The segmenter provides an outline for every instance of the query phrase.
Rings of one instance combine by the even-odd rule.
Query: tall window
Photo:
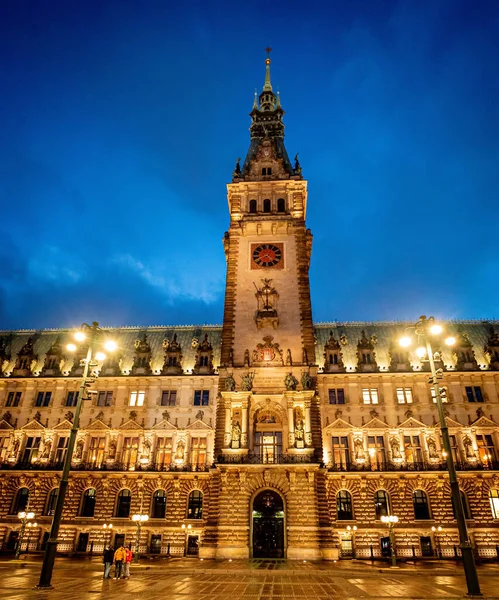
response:
[[[270,213],[271,211],[271,203],[270,199],[264,199],[263,204],[263,212],[266,213]]]
[[[386,464],[386,456],[384,436],[368,436],[368,452],[370,461],[371,469],[383,470]]]
[[[117,499],[116,512],[116,517],[121,518],[128,518],[130,513],[131,493],[129,489],[124,489],[119,492]]]
[[[279,198],[277,201],[277,211],[280,212],[285,212],[285,199],[283,198]]]
[[[24,511],[27,509],[29,498],[29,488],[23,487],[18,489],[15,496],[11,507],[10,514],[16,515],[19,512]]]
[[[282,454],[282,432],[278,431],[266,431],[264,432],[255,432],[255,436],[254,451],[257,456],[259,456],[264,464],[274,464],[278,462],[281,454]]]
[[[145,393],[144,391],[134,391],[130,393],[129,404],[129,406],[133,407],[134,406],[142,406],[144,405]]]
[[[346,490],[340,490],[337,495],[337,520],[353,520],[353,514],[352,497],[350,493]]]
[[[71,407],[75,407],[77,403],[79,391],[71,391],[67,393],[66,402],[66,406]]]
[[[110,406],[112,405],[113,393],[112,391],[102,391],[98,392],[97,402],[97,406]]]
[[[61,464],[64,462],[67,450],[69,438],[67,437],[59,437],[55,454],[55,463]]]
[[[19,404],[22,396],[22,392],[9,392],[7,397],[6,406],[7,407],[17,407]]]
[[[330,365],[338,365],[339,363],[339,357],[337,352],[330,352],[328,355],[328,361]]]
[[[429,505],[428,498],[426,494],[423,490],[415,490],[413,493],[413,504],[415,519],[418,520],[427,520],[431,518]]]
[[[54,488],[48,493],[45,509],[44,516],[53,516],[54,514],[57,501],[58,493],[58,488]]]
[[[249,212],[252,213],[256,213],[257,211],[257,201],[253,199],[254,200],[250,200],[249,205]]]
[[[363,403],[366,404],[378,404],[378,392],[377,388],[363,388],[362,391]]]
[[[48,407],[50,403],[52,392],[48,391],[49,392],[39,392],[36,399],[35,404],[36,407]]]
[[[371,354],[372,353],[366,352],[361,354],[361,360],[362,364],[370,364],[372,363],[372,359]]]
[[[421,464],[423,461],[423,456],[420,438],[420,436],[418,435],[409,436],[404,436],[404,449],[406,462],[411,463],[416,463]]]
[[[172,437],[159,437],[156,442],[155,459],[156,466],[165,466],[171,464],[172,454]]]
[[[328,390],[329,404],[345,404],[345,400],[344,389],[342,388],[337,388]]]
[[[468,499],[464,491],[460,489],[460,496],[464,514],[465,519],[471,519],[473,518],[469,507]],[[452,506],[454,518],[456,518],[456,513],[454,500],[452,496],[451,497]]]
[[[382,516],[387,516],[391,514],[390,508],[389,497],[388,493],[384,490],[378,490],[374,495],[374,501],[376,517],[377,520],[380,520]]]
[[[195,390],[194,395],[194,406],[208,406],[209,404],[209,390]]]
[[[465,389],[468,401],[471,402],[477,402],[481,403],[484,402],[483,396],[482,394],[481,387],[479,386],[466,386]]]
[[[163,490],[156,490],[152,497],[151,518],[164,519],[166,514],[166,492]]]
[[[496,460],[496,452],[495,447],[493,441],[492,435],[488,434],[477,434],[476,437],[477,444],[479,457],[484,465],[492,465]]]
[[[333,466],[338,467],[342,469],[347,469],[350,462],[350,458],[349,441],[347,436],[332,436],[332,462]]]
[[[198,490],[193,490],[190,494],[188,500],[188,504],[187,519],[202,519],[203,505],[203,494]]]
[[[139,437],[125,437],[123,442],[122,453],[122,464],[125,469],[134,469],[138,461],[138,457]]]
[[[80,516],[92,518],[94,515],[96,500],[96,491],[94,488],[90,488],[85,490],[82,497],[82,501],[80,513]]]
[[[0,463],[8,462],[7,461],[9,455],[10,437],[8,436],[0,436]]]
[[[177,391],[175,390],[164,390],[166,391],[162,391],[161,402],[161,406],[175,406],[176,404]]]
[[[397,401],[399,404],[412,403],[413,401],[412,393],[412,389],[409,387],[402,388],[402,387],[396,389]]]
[[[100,467],[104,459],[105,441],[105,437],[92,437],[90,441],[89,454],[89,462],[95,467]]]
[[[499,519],[499,490],[497,489],[490,489],[489,496],[489,500],[491,508],[493,518],[495,519]]]
[[[38,456],[41,439],[40,437],[27,437],[25,446],[23,454],[22,461],[25,464],[36,462]]]
[[[206,462],[207,441],[206,437],[193,437],[191,440],[191,461],[192,465],[200,466],[204,466]]]

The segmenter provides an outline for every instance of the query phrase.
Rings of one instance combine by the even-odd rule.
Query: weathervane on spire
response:
[[[270,57],[270,53],[272,49],[271,47],[268,47],[265,49],[267,53],[267,57],[265,62],[266,64],[266,72],[265,83],[263,89],[265,91],[272,91],[272,88],[270,80],[270,65],[271,61]]]

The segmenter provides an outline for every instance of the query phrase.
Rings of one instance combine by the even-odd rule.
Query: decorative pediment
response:
[[[385,422],[376,417],[374,417],[364,425],[363,426],[364,429],[385,429],[389,428],[388,424]]]
[[[252,357],[252,366],[284,366],[283,352],[278,343],[273,343],[273,336],[264,336],[263,343],[258,343],[255,350],[253,350]]]
[[[418,420],[413,417],[410,417],[407,419],[399,425],[399,428],[427,428],[427,425]]]
[[[473,422],[472,425],[474,427],[479,427],[492,428],[497,427],[497,423],[496,423],[490,419],[484,416],[482,416]]]
[[[72,428],[72,424],[69,420],[65,419],[59,423],[55,426],[52,428],[55,430],[67,430]]]
[[[445,421],[448,427],[451,428],[459,428],[463,427],[463,425],[457,421],[452,419],[449,417],[445,417]]]
[[[40,422],[35,419],[33,419],[25,425],[19,429],[24,430],[37,430],[42,431],[46,429]]]
[[[86,428],[86,430],[109,430],[110,428],[104,423],[99,419],[94,419]]]
[[[175,426],[167,420],[166,419],[162,419],[159,423],[155,424],[152,428],[154,430],[177,430],[177,427]]]
[[[120,425],[118,429],[123,430],[141,430],[145,429],[134,420],[131,419]]]
[[[3,418],[0,422],[0,430],[11,430],[15,428],[9,423],[9,422],[4,419]]]
[[[325,430],[327,431],[335,429],[351,429],[355,428],[349,423],[340,418],[338,418],[326,427]]]
[[[214,429],[211,427],[206,423],[198,419],[186,427],[187,430],[199,430],[204,429],[202,430],[210,429]]]

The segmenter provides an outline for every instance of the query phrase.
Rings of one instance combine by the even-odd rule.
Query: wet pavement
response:
[[[388,565],[358,561],[318,562],[248,560],[244,561],[180,559],[152,561],[143,558],[139,565],[132,564],[130,580],[103,580],[99,558],[91,560],[57,559],[53,580],[54,590],[34,590],[40,573],[41,559],[33,557],[19,561],[0,560],[0,597],[11,599],[70,600],[84,598],[147,598],[153,600],[186,600],[191,597],[200,600],[282,600],[289,598],[304,600],[411,598],[445,598],[449,600],[464,597],[466,590],[462,567],[453,563],[436,561],[432,563],[404,564],[398,569],[390,569]],[[483,597],[499,599],[499,563],[478,568]]]

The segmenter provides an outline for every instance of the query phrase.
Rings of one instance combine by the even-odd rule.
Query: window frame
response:
[[[350,491],[345,489],[342,489],[337,492],[336,497],[336,515],[337,521],[350,521],[354,520],[353,499],[352,495]],[[344,508],[345,506],[349,507],[349,511]]]
[[[426,491],[418,488],[418,489],[413,490],[413,503],[414,519],[417,521],[432,520],[432,516],[430,502],[428,495]],[[418,511],[421,511],[421,507],[425,507],[426,509],[425,516],[418,516]],[[424,499],[424,503],[418,499],[417,493],[420,499]],[[420,507],[418,510],[417,506]]]
[[[362,400],[364,405],[379,405],[379,395],[378,388],[376,387],[374,388],[361,388],[362,392]]]
[[[204,495],[202,491],[198,489],[194,489],[189,493],[187,505],[187,519],[198,520],[202,519],[204,499]],[[195,499],[193,498],[196,493]]]
[[[328,388],[328,399],[330,405],[346,405],[345,397],[345,393],[344,388]]]

